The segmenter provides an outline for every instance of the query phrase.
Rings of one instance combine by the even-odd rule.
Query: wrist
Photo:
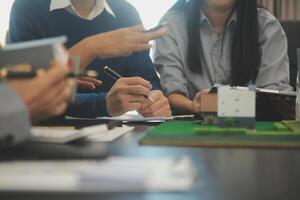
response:
[[[190,103],[188,107],[190,113],[196,114],[197,112],[196,105],[195,101],[190,101]]]
[[[86,58],[89,60],[94,60],[97,56],[97,52],[96,43],[94,41],[93,36],[87,38],[82,41],[82,48],[84,53],[85,51]]]
[[[105,96],[105,101],[106,113],[108,117],[113,117],[113,112],[111,110],[110,101],[109,97],[110,99],[110,95],[108,92]]]
[[[107,49],[111,48],[108,42],[111,39],[105,36],[108,34],[104,33],[102,33],[97,35],[89,37],[88,40],[88,48],[92,49],[91,50],[91,53],[94,57],[95,58],[97,57],[101,59],[104,59],[110,56],[107,52]]]

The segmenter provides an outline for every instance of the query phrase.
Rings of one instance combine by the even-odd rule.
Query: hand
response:
[[[9,81],[10,85],[14,88],[21,98],[27,107],[30,116],[32,120],[44,119],[62,114],[66,110],[70,96],[72,91],[72,87],[73,81],[65,78],[69,71],[66,67],[54,61],[51,66],[46,75],[37,77],[33,79],[29,80],[15,80]]]
[[[201,96],[204,94],[209,92],[209,90],[204,90],[199,92],[195,95],[195,96],[193,100],[193,107],[194,113],[198,114],[202,112],[201,107]]]
[[[170,117],[171,115],[171,110],[170,105],[168,100],[161,91],[157,90],[155,90],[150,92],[149,96],[154,102],[148,99],[147,100],[143,102],[142,106],[139,110],[138,112],[145,117]]]
[[[152,87],[150,83],[150,82],[138,77],[134,77],[130,78],[122,78],[117,81],[108,93],[106,97],[107,111],[109,115],[113,117],[115,116],[119,116],[129,111],[133,110],[137,110],[141,108],[143,102],[146,100],[145,95],[148,96]]]
[[[81,77],[77,79],[76,78],[76,83],[78,87],[91,90],[94,90],[102,84],[102,81],[99,80],[94,78],[86,77]]]
[[[124,28],[109,32],[96,35],[91,37],[86,40],[89,44],[88,45],[93,52],[94,56],[102,59],[104,58],[108,58],[120,56],[129,56],[132,52],[148,50],[152,47],[148,42],[155,39],[159,38],[166,34],[167,30],[165,27],[153,32],[145,33],[145,29],[140,25],[131,27]]]

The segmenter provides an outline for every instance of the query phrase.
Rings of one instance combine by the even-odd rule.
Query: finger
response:
[[[46,80],[46,85],[52,86],[53,85],[54,85],[61,80],[65,79],[69,71],[67,68],[60,64],[58,64],[48,70],[48,72],[45,76],[41,77],[42,79]]]
[[[79,87],[91,90],[95,90],[96,88],[96,86],[92,83],[87,81],[77,80],[76,80],[78,87]]]
[[[149,97],[155,101],[156,101],[162,98],[165,98],[164,94],[159,90],[154,90],[150,92]]]
[[[142,110],[143,113],[153,113],[160,109],[161,108],[162,108],[169,105],[167,100],[163,98],[161,98],[152,105]]]
[[[195,103],[194,105],[194,109],[196,113],[200,113],[201,111],[201,104]]]
[[[154,117],[154,116],[158,117],[162,117],[162,116],[166,117],[170,117],[171,115],[171,111],[169,106],[165,106],[163,107],[162,107],[157,110],[156,110],[153,112],[143,113],[142,111],[142,115],[145,117]]]
[[[123,99],[127,99],[128,102],[138,102],[142,103],[146,101],[147,100],[145,96],[143,95],[127,95],[123,97],[125,98]]]
[[[131,102],[126,106],[126,110],[130,111],[135,110],[139,110],[141,107],[141,103],[137,102]]]
[[[152,48],[152,45],[147,43],[139,43],[141,44],[137,44],[133,47],[133,51],[143,51],[148,50]]]
[[[56,97],[60,97],[63,90],[66,85],[66,83],[67,82],[63,81],[54,86],[51,88],[44,91],[43,90],[43,95],[40,95],[38,96],[29,103],[28,106],[32,112],[31,115],[35,116],[39,116],[39,113],[42,112],[48,112],[53,108],[49,106],[51,105],[53,100],[55,100]]]
[[[100,86],[102,83],[102,81],[95,78],[87,77],[82,77],[77,80],[80,80],[93,83],[95,86]]]
[[[128,85],[140,85],[145,87],[149,89],[152,89],[152,86],[150,82],[140,77],[132,77],[130,78],[123,78],[119,79],[118,83],[119,82],[120,82],[124,83]]]
[[[128,29],[132,31],[140,32],[145,31],[145,29],[143,25],[139,24],[139,25],[129,27]]]
[[[66,111],[68,104],[69,103],[64,102],[62,103],[56,107],[53,111],[54,112],[50,114],[53,116],[57,116],[62,114]]]
[[[161,91],[155,90],[156,91],[151,91],[149,95],[149,96],[153,101],[148,100],[144,102],[141,109],[144,110],[148,108],[158,101],[160,100],[158,99],[164,98],[165,98],[165,97]]]
[[[157,111],[153,114],[153,116],[160,117],[170,117],[172,114],[170,108],[166,106],[166,107]]]
[[[49,104],[49,108],[53,108],[50,110],[54,110],[62,104],[67,104],[69,102],[69,98],[71,94],[72,91],[70,87],[64,87],[62,91],[58,91],[57,96],[56,98],[51,99],[50,103]]]
[[[148,99],[146,99],[143,103],[141,109],[142,110],[144,110],[148,108],[153,105],[155,101],[154,102],[150,100]]]
[[[155,39],[157,39],[163,36],[167,33],[167,29],[164,27],[161,28],[156,31],[153,31],[145,33],[143,33],[143,35],[141,37],[142,41],[141,39],[141,42],[145,43]]]
[[[139,85],[128,85],[130,86],[126,86],[122,88],[121,89],[122,92],[129,95],[143,95],[148,96],[150,92],[151,91],[147,88],[143,86]]]
[[[54,101],[55,102],[60,101],[60,99],[64,98],[64,93],[65,89],[68,85],[67,81],[64,81],[59,83],[55,86],[54,86],[48,90],[48,94],[44,96],[44,101],[42,102],[46,105],[52,105]]]
[[[195,97],[194,99],[197,104],[201,102],[201,97],[203,94],[203,92],[198,92]]]

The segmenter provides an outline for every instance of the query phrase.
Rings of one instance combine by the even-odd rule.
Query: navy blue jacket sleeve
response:
[[[69,105],[66,115],[74,117],[83,117],[90,118],[104,116],[108,116],[107,110],[106,107],[106,94],[104,93],[97,93],[99,94],[92,93],[89,93],[85,94],[77,94],[76,97],[76,102]]]

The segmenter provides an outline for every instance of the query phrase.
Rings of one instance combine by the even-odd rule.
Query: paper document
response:
[[[108,131],[108,127],[105,123],[101,125],[92,126],[81,129],[74,129],[74,127],[33,127],[31,131],[31,136],[29,140],[34,142],[49,143],[53,143],[62,144],[70,142],[79,139],[85,139],[90,142],[109,142],[113,141],[123,135],[134,129],[133,127],[124,126],[122,127],[116,127]]]
[[[132,111],[125,113],[125,114],[118,117],[99,117],[98,119],[115,120],[126,122],[166,122],[164,121],[171,119],[167,117],[144,117],[141,115],[136,111]]]
[[[92,120],[90,121],[97,120],[110,120],[114,121],[131,122],[142,122],[157,123],[161,123],[170,120],[183,120],[187,119],[192,120],[192,117],[193,119],[194,115],[179,115],[168,117],[144,117],[141,115],[136,111],[130,111],[126,113],[125,114],[118,117],[106,117],[88,118],[83,118],[71,117],[67,116],[66,119],[73,120]]]
[[[83,192],[87,191],[92,192],[165,192],[179,191],[181,192],[190,190],[193,186],[196,176],[196,172],[192,162],[187,156],[179,159],[170,158],[160,159],[142,159],[113,157],[103,161],[41,161],[29,161],[0,163],[0,191],[26,191],[49,192]]]
[[[121,127],[117,127],[111,130],[94,134],[91,135],[86,138],[87,141],[92,142],[111,142],[122,136],[127,133],[133,130],[134,128],[135,127],[124,126],[124,125]]]

